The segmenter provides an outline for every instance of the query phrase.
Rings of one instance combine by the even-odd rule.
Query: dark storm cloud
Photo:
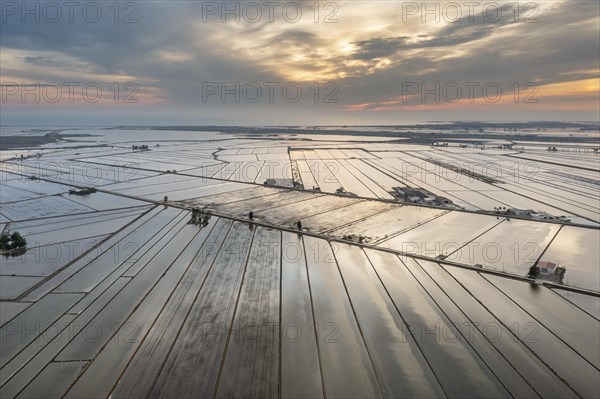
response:
[[[465,16],[445,25],[431,36],[421,35],[417,38],[407,36],[374,38],[367,40],[354,42],[358,49],[354,56],[356,59],[367,60],[392,56],[402,51],[441,47],[450,47],[476,41],[493,35],[495,31],[504,26],[518,23],[511,11],[512,5],[503,5],[500,9],[499,18],[481,13]]]
[[[363,77],[360,85],[351,85],[345,92],[349,98],[357,98],[356,104],[385,101],[399,97],[402,92],[402,84],[408,82],[426,83],[431,88],[437,81],[441,84],[452,82],[478,82],[482,84],[490,82],[499,82],[506,92],[510,92],[510,86],[517,82],[521,84],[536,82],[541,85],[575,81],[585,79],[598,79],[598,72],[600,56],[600,39],[597,23],[594,19],[600,3],[580,2],[566,2],[539,16],[537,23],[513,23],[512,17],[495,24],[486,23],[480,19],[470,24],[465,18],[459,24],[450,24],[426,37],[385,37],[356,42],[358,50],[354,55],[355,59],[368,60],[382,58],[392,58],[396,62],[389,67]],[[467,44],[460,56],[453,56],[457,44]],[[510,34],[503,34],[506,29],[510,29]],[[543,86],[539,91],[543,96]]]
[[[311,45],[316,45],[321,43],[323,39],[319,37],[314,33],[304,30],[296,29],[298,30],[289,30],[281,33],[274,36],[271,42],[290,43],[304,44]]]
[[[397,53],[402,49],[406,49],[410,47],[409,43],[410,37],[395,37],[391,38],[376,38],[352,43],[359,47],[353,58],[367,60],[387,57]]]
[[[108,6],[113,3],[102,3],[103,16],[97,23],[88,22],[79,14],[75,13],[74,21],[70,22],[66,16],[55,23],[48,22],[42,19],[40,23],[22,23],[19,18],[9,18],[2,24],[1,47],[33,51],[51,51],[92,63],[109,72],[115,72],[124,66],[129,66],[130,59],[142,57],[152,51],[169,45],[174,42],[185,41],[187,37],[186,25],[190,21],[185,10],[185,2],[176,2],[174,7],[161,7],[160,3],[146,2],[137,2],[139,9],[135,15],[136,23],[114,22],[114,16],[108,12]],[[169,19],[178,23],[168,23]]]

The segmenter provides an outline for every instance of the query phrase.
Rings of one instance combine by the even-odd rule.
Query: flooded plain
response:
[[[25,252],[7,251],[0,258],[0,397],[275,397],[494,398],[507,397],[594,398],[600,390],[600,221],[597,154],[548,153],[537,145],[519,151],[419,145],[372,137],[352,140],[334,135],[253,137],[209,132],[92,129],[79,146],[52,144],[34,153],[16,150],[1,154],[0,228],[5,235],[17,231],[28,241]],[[539,262],[552,262],[566,269],[564,280],[525,277]],[[396,188],[414,190],[406,199]],[[148,145],[143,152],[132,145]]]

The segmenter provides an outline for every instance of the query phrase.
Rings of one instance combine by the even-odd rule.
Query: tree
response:
[[[26,248],[27,242],[25,238],[21,236],[20,232],[14,231],[11,236],[5,234],[0,237],[0,248],[4,250],[11,250],[19,248]]]
[[[25,238],[23,238],[19,232],[15,231],[11,236],[11,239],[13,243],[13,248],[18,248],[23,247],[27,245]]]
[[[191,211],[192,217],[190,223],[193,224],[197,224],[200,222],[201,212],[199,208],[195,208],[194,206]]]
[[[538,267],[534,265],[532,265],[529,270],[527,277],[536,279],[539,274],[540,271]]]
[[[10,250],[11,248],[11,243],[10,239],[8,235],[2,235],[0,238],[0,245],[1,249],[6,250]]]

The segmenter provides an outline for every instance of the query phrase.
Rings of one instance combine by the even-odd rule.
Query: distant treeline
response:
[[[544,129],[565,129],[585,131],[600,131],[600,125],[595,123],[573,122],[517,122],[501,123],[479,122],[449,122],[442,124],[436,124],[361,126],[316,126],[312,127],[286,126],[253,127],[237,126],[120,126],[113,129],[192,131],[205,132],[217,132],[235,134],[255,134],[276,136],[282,134],[372,136],[411,139],[407,142],[428,142],[432,140],[449,139],[488,139],[534,141],[573,142],[600,142],[599,136],[583,137],[561,137],[545,135]],[[371,128],[368,130],[359,130],[362,128]],[[382,130],[371,130],[377,128]]]

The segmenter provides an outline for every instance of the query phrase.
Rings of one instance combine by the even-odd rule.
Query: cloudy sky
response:
[[[428,2],[394,1],[215,1],[137,1],[125,2],[2,1],[0,33],[0,78],[2,85],[2,124],[199,124],[248,125],[386,124],[449,120],[599,120],[600,43],[599,2],[590,0],[567,0],[528,2],[455,1]]]

